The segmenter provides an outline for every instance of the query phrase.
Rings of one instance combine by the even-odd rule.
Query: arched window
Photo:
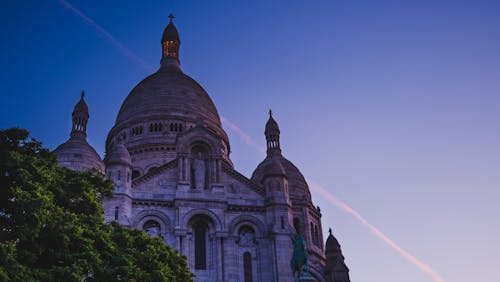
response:
[[[148,173],[151,173],[155,171],[156,169],[157,171],[157,167],[151,167],[148,171]]]
[[[244,275],[244,282],[252,282],[252,260],[250,252],[245,252],[243,256]]]
[[[152,237],[160,237],[161,235],[161,227],[159,223],[153,220],[149,220],[143,224],[143,229],[146,233]]]
[[[295,217],[293,220],[294,227],[296,231],[296,233],[302,235],[302,231],[301,229],[300,222],[299,218]]]
[[[244,226],[240,228],[239,233],[239,238],[237,239],[237,243],[241,246],[245,246],[249,247],[254,246],[254,245],[256,242],[255,233],[253,229],[249,226]]]
[[[115,207],[114,220],[117,221],[118,221],[119,217],[119,207]]]
[[[195,269],[206,269],[206,249],[207,233],[208,225],[203,221],[197,221],[193,226],[194,237],[195,245]]]
[[[317,225],[315,225],[315,231],[314,229],[315,235],[316,245],[320,247],[321,245],[320,246],[320,241],[319,230]]]
[[[310,224],[310,231],[312,243],[315,245],[317,244],[316,241],[316,235],[313,223],[311,221]]]

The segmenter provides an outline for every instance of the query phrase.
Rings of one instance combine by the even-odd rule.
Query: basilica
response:
[[[152,236],[161,238],[165,243],[187,257],[188,266],[195,275],[195,281],[285,281],[306,281],[349,282],[349,275],[340,246],[330,230],[328,238],[324,244],[320,207],[314,206],[308,185],[300,171],[292,162],[285,158],[280,146],[280,129],[271,112],[264,128],[267,156],[256,168],[250,179],[237,171],[230,158],[231,146],[216,108],[209,95],[197,82],[182,71],[179,58],[181,40],[171,17],[161,39],[162,55],[159,69],[136,85],[124,101],[105,142],[106,154],[103,160],[86,141],[86,134],[89,112],[83,93],[72,114],[72,130],[69,139],[54,150],[60,165],[79,171],[92,169],[101,172],[114,183],[114,196],[104,200],[105,222],[116,221],[125,226],[143,230]],[[300,246],[298,242],[302,242],[302,264],[297,273],[292,269]]]

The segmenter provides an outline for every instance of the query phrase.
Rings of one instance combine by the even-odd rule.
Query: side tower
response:
[[[72,128],[69,140],[57,147],[54,151],[56,155],[59,165],[78,171],[95,170],[101,173],[104,173],[104,165],[100,157],[92,146],[87,143],[86,136],[86,130],[89,117],[88,107],[84,99],[84,91],[82,91],[80,100],[75,106],[72,113]]]
[[[127,149],[122,143],[118,143],[109,153],[105,158],[106,168],[106,177],[114,182],[114,194],[112,198],[104,200],[105,220],[106,222],[115,221],[126,226],[131,226],[132,199],[131,194],[131,181],[132,167],[130,154]]]
[[[292,236],[297,235],[302,236],[305,240],[307,251],[309,255],[309,270],[311,274],[321,281],[323,276],[323,270],[326,263],[322,244],[321,212],[313,205],[307,182],[302,174],[296,166],[282,155],[280,143],[280,129],[270,110],[265,129],[267,148],[267,158],[261,162],[252,175],[251,179],[255,182],[263,185],[266,190],[266,210],[268,225],[271,226],[276,246],[277,270],[281,279],[284,274],[287,278],[283,281],[293,281],[290,266],[293,246],[292,241]]]

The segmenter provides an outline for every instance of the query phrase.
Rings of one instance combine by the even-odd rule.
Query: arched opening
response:
[[[117,221],[118,221],[119,217],[119,207],[115,207],[114,216],[114,220]]]
[[[255,232],[252,227],[248,226],[249,225],[245,225],[241,227],[238,233],[239,234],[239,238],[237,239],[237,243],[241,246],[254,246],[255,242]]]
[[[149,236],[154,237],[161,237],[161,228],[160,224],[156,221],[152,220],[147,220],[143,225],[143,229]]]
[[[293,220],[293,224],[297,234],[302,235],[302,232],[300,223],[300,219],[296,217]]]
[[[206,269],[207,245],[208,225],[202,220],[197,220],[193,225],[194,240],[195,262],[195,269]]]
[[[245,252],[243,256],[244,277],[244,282],[252,282],[252,260],[250,252]]]
[[[316,240],[316,235],[313,223],[311,221],[310,224],[310,231],[312,242],[315,245],[317,245]]]

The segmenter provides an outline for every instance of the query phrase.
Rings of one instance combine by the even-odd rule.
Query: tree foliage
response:
[[[116,223],[104,224],[102,198],[112,195],[112,183],[96,172],[76,172],[58,166],[55,157],[37,141],[29,136],[25,129],[12,128],[7,130],[0,131],[0,281],[183,281],[192,281],[192,275],[187,267],[185,258],[156,238],[152,238],[141,231],[120,226]]]

